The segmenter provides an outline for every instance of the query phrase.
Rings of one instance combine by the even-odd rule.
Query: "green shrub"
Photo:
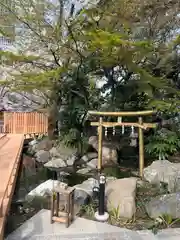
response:
[[[148,144],[145,146],[145,150],[151,155],[162,160],[168,158],[168,156],[173,154],[177,152],[179,150],[180,146],[180,138],[177,133],[174,132],[164,128],[163,128],[160,130],[156,131],[156,132],[154,135],[150,136],[148,140]]]

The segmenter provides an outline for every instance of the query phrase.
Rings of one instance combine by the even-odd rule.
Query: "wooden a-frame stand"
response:
[[[91,126],[97,126],[98,128],[98,171],[101,172],[102,166],[102,149],[103,131],[103,127],[110,128],[120,126],[131,126],[138,127],[139,129],[139,174],[141,178],[143,177],[144,161],[144,142],[143,129],[151,128],[155,128],[157,126],[156,124],[148,123],[144,123],[143,120],[142,116],[152,115],[152,114],[156,112],[152,111],[148,111],[130,112],[105,112],[89,111],[88,113],[95,116],[99,116],[99,122],[91,122]],[[103,122],[103,116],[119,117],[136,116],[138,117],[138,122],[134,123],[124,122]]]

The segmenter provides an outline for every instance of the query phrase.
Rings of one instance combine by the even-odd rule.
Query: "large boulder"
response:
[[[93,178],[90,178],[86,180],[80,184],[78,184],[74,186],[77,190],[86,192],[88,195],[92,197],[93,193],[93,187],[98,186],[98,182],[97,180]]]
[[[60,181],[54,180],[48,180],[42,183],[34,189],[27,194],[26,199],[26,200],[30,201],[37,197],[49,197],[52,195],[53,189],[57,187],[60,183]],[[75,204],[75,214],[78,213],[81,208],[81,206],[85,204],[90,196],[89,195],[87,192],[82,189],[79,189],[75,187],[75,192],[74,196]],[[62,195],[60,198],[60,206],[63,206],[65,202],[65,197]]]
[[[47,163],[50,159],[50,155],[48,151],[42,150],[40,150],[36,152],[35,157],[37,162],[42,163]]]
[[[96,169],[97,168],[98,160],[97,158],[93,159],[91,161],[87,162],[87,167],[91,168],[92,169]]]
[[[113,163],[117,163],[118,159],[117,150],[116,146],[109,141],[103,141],[102,146],[102,164],[104,165],[109,164],[113,162]],[[89,139],[89,143],[97,152],[98,150],[98,137],[96,136],[91,136]]]
[[[96,179],[92,178],[89,178],[80,184],[78,184],[74,186],[77,190],[81,190],[85,191],[88,195],[92,197],[93,193],[93,189],[94,187],[98,187],[98,181]],[[112,181],[116,179],[117,178],[111,177],[107,177],[106,180],[107,183]]]
[[[32,155],[36,153],[36,147],[38,143],[38,140],[35,139],[29,142],[28,151],[27,152]]]
[[[77,160],[78,156],[75,154],[71,154],[73,155],[68,156],[70,157],[66,156],[63,155],[59,157],[53,157],[51,160],[44,164],[44,167],[51,168],[49,169],[55,168],[57,169],[69,167],[73,167],[76,160]]]
[[[92,170],[90,167],[85,167],[87,168],[84,168],[77,170],[76,174],[77,172],[77,174],[86,175]]]
[[[128,219],[132,218],[136,211],[135,196],[136,198],[136,189],[137,179],[135,178],[125,178],[123,179],[119,179],[112,181],[108,182],[106,188],[107,206],[107,210],[110,212],[116,210],[116,214],[120,217]]]
[[[47,137],[41,140],[36,140],[36,139],[31,141],[30,143],[29,141],[29,146],[28,151],[30,154],[34,154],[39,151],[41,150],[48,151],[51,149],[54,143],[51,139],[50,141]]]
[[[180,218],[180,193],[172,193],[174,194],[169,194],[158,196],[150,200],[146,205],[146,210],[148,214],[151,218],[156,218],[163,215],[163,214],[167,214],[171,216],[172,218],[177,219],[175,218]]]
[[[64,146],[61,142],[60,144],[51,148],[49,152],[50,152],[50,156],[53,157],[60,157],[65,160],[66,160],[72,155],[76,154],[77,150],[77,149]]]
[[[36,145],[36,151],[42,150],[49,151],[52,147],[54,143],[54,142],[46,137],[46,138],[43,139],[39,141]]]
[[[61,158],[52,158],[51,160],[44,164],[44,167],[51,168],[49,169],[55,168],[60,169],[58,168],[63,168],[67,167],[67,165],[65,161]]]
[[[97,158],[98,157],[98,153],[96,152],[90,152],[88,153],[81,157],[83,158],[79,159],[83,162],[86,162],[84,163],[91,161],[93,159]]]
[[[180,191],[180,164],[178,163],[172,163],[167,160],[156,160],[158,161],[154,161],[151,165],[144,169],[144,179],[153,184],[161,185],[159,184],[161,183],[167,183],[169,192],[176,192]]]
[[[97,159],[98,155],[97,152],[88,152],[75,162],[76,167],[80,167],[90,169],[90,170],[92,169],[96,169],[97,167],[97,161],[98,163]]]
[[[38,140],[34,139],[33,140],[29,142],[29,146],[33,146],[38,144]]]
[[[55,168],[59,169],[60,168],[73,167],[75,162],[75,161],[79,159],[79,157],[77,153],[77,149],[64,146],[61,142],[60,144],[57,145],[52,147],[49,152],[51,160],[47,163],[44,166],[48,168]]]
[[[57,148],[56,147],[52,147],[49,152],[50,152],[50,156],[53,158],[54,157],[60,157],[61,155]]]
[[[73,166],[76,160],[77,161],[79,159],[77,154],[73,154],[69,156],[66,160],[67,167],[68,166]]]
[[[26,200],[33,199],[35,197],[40,197],[51,196],[53,189],[54,188],[58,186],[60,182],[56,180],[48,180],[44,182],[39,185],[34,189],[28,193],[26,197],[28,199]]]

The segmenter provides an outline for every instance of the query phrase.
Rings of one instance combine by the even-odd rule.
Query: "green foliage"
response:
[[[90,202],[92,203],[90,203],[82,206],[81,211],[83,211],[86,216],[92,219],[92,218],[94,219],[95,212],[97,211],[97,205],[98,204]],[[119,218],[120,212],[120,206],[116,207],[118,208],[112,207],[111,206],[111,210],[107,213],[109,213],[109,222],[114,224],[114,223],[116,224],[120,222],[120,216]]]
[[[163,129],[156,131],[154,135],[150,136],[148,140],[149,142],[145,147],[146,151],[150,154],[157,158],[161,159],[165,159],[166,158],[170,155],[173,154],[179,150],[180,146],[180,138],[177,133],[173,132],[164,128]]]
[[[72,127],[67,134],[68,135],[64,135],[62,140],[65,145],[69,146],[73,146],[77,143],[80,138],[79,134],[80,136],[80,134],[76,128],[72,129]],[[78,147],[77,145],[76,147]]]
[[[82,154],[86,153],[87,150],[89,145],[88,144],[88,138],[84,136],[75,128],[73,129],[69,129],[65,135],[65,133],[64,131],[60,137],[59,136],[59,141],[63,144],[68,147],[72,147],[78,149],[78,151],[81,155]]]
[[[155,235],[156,233],[157,235],[158,230],[164,228],[172,228],[175,224],[180,222],[180,218],[174,218],[169,214],[162,214],[162,215],[157,218],[156,217],[154,224],[148,229],[151,229]]]
[[[179,58],[177,49],[179,44],[179,35],[175,30],[179,28],[177,21],[177,14],[180,10],[176,0],[169,6],[168,0],[164,0],[160,3],[156,1],[125,0],[117,1],[112,0],[100,2],[90,7],[86,7],[77,13],[71,12],[66,14],[66,1],[59,1],[59,5],[53,3],[45,3],[41,4],[30,1],[21,0],[14,3],[21,10],[21,14],[17,14],[16,9],[11,9],[4,3],[0,3],[0,7],[10,10],[10,14],[5,16],[5,22],[18,22],[26,28],[24,34],[20,34],[17,45],[21,47],[17,53],[11,53],[7,51],[0,51],[0,55],[3,66],[14,66],[16,73],[12,72],[7,81],[1,81],[1,85],[8,87],[10,91],[31,93],[38,92],[43,94],[44,105],[47,109],[54,126],[57,119],[61,124],[61,139],[65,144],[78,147],[81,143],[86,148],[86,135],[83,130],[88,109],[121,110],[141,110],[149,108],[155,108],[161,111],[177,111],[180,99],[179,84]],[[175,152],[178,147],[174,142],[158,141],[158,133],[151,138],[156,144],[148,143],[147,151],[161,157]],[[58,13],[56,23],[47,22],[44,17],[48,11]],[[62,105],[66,106],[63,115],[59,116],[59,109]],[[6,33],[0,26],[0,33],[7,37]],[[97,83],[101,83],[102,87],[97,88]],[[27,11],[28,7],[32,11]],[[25,42],[26,38],[30,40]]]
[[[138,1],[122,1],[120,2],[108,1],[107,6],[105,2],[99,9],[96,8],[86,11],[86,16],[89,21],[86,21],[85,31],[80,31],[81,35],[79,41],[83,42],[89,52],[92,52],[92,57],[99,67],[103,69],[100,74],[102,76],[106,75],[107,83],[104,87],[103,91],[111,91],[106,96],[107,105],[112,107],[115,109],[135,110],[137,105],[142,107],[140,108],[156,108],[166,110],[172,107],[172,102],[178,102],[178,90],[166,79],[166,75],[160,72],[160,74],[156,74],[157,69],[165,58],[164,54],[172,53],[172,47],[166,45],[160,42],[159,37],[155,35],[162,30],[156,21],[162,17],[161,14],[167,11],[167,8],[162,8],[162,12],[158,15],[154,21],[155,25],[152,27],[155,29],[148,29],[149,31],[154,32],[154,38],[145,36],[133,37],[137,29],[146,28],[148,26],[142,26],[142,18],[146,18],[143,11],[145,11],[148,17],[153,18],[151,10],[157,8],[155,7],[161,8],[158,3],[155,3],[149,7],[149,3],[145,1],[143,4]],[[142,96],[144,93],[144,101],[139,102],[140,98],[136,97],[136,104],[132,104],[132,100],[137,96]],[[99,15],[99,19],[98,23],[93,19]],[[164,26],[169,24],[164,18]],[[119,68],[119,72],[114,70],[115,66]],[[172,18],[176,18],[173,12],[172,13]],[[123,14],[119,9],[124,9]],[[121,18],[121,24],[117,23]],[[139,13],[139,17],[138,19],[137,8]],[[130,21],[131,17],[135,22]],[[117,76],[121,79],[122,80],[117,80]],[[167,60],[163,65],[167,64]],[[127,93],[129,87],[130,91]],[[128,94],[122,94],[123,92]],[[169,95],[171,92],[171,98]]]
[[[120,205],[116,206],[118,207],[113,207],[112,205],[110,212],[109,210],[110,221],[113,222],[115,221],[116,223],[120,221],[120,216],[119,218],[120,212]]]
[[[121,171],[121,169],[117,167],[106,167],[108,168],[104,168],[103,171],[106,176],[109,176],[114,177],[118,179],[121,178],[130,177],[131,175],[131,174],[128,170],[127,172]]]
[[[164,226],[168,228],[169,228],[173,226],[175,223],[180,222],[180,218],[178,218],[174,219],[171,215],[167,214],[162,214],[164,215],[160,216],[160,219],[162,219],[162,224],[166,225]]]
[[[88,203],[90,204],[84,205],[82,206],[81,211],[83,211],[88,217],[93,218],[94,218],[94,217],[96,210],[97,207],[96,204],[92,203]]]

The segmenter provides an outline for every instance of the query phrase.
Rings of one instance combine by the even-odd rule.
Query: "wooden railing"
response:
[[[4,126],[1,126],[0,124],[0,133],[4,133]]]
[[[17,112],[4,112],[4,123],[2,132],[14,134],[46,134],[48,129],[48,118],[46,114],[45,113],[31,112],[27,113]]]
[[[19,138],[17,142],[15,141],[17,144],[13,149],[12,147],[13,143],[11,140],[10,144],[11,156],[10,155],[12,164],[7,171],[7,177],[5,180],[3,177],[4,185],[6,186],[3,192],[1,192],[0,203],[0,240],[2,239],[3,240],[4,239],[3,234],[4,229],[5,219],[10,207],[11,202],[15,187],[15,185],[18,173],[18,170],[20,162],[20,158],[23,147],[24,139],[22,136],[21,138]],[[0,148],[1,152],[3,147],[10,139],[5,135],[7,134],[1,134],[1,138],[0,136],[1,141],[1,143],[3,139],[3,144],[1,144]],[[14,150],[16,151],[11,151]]]

